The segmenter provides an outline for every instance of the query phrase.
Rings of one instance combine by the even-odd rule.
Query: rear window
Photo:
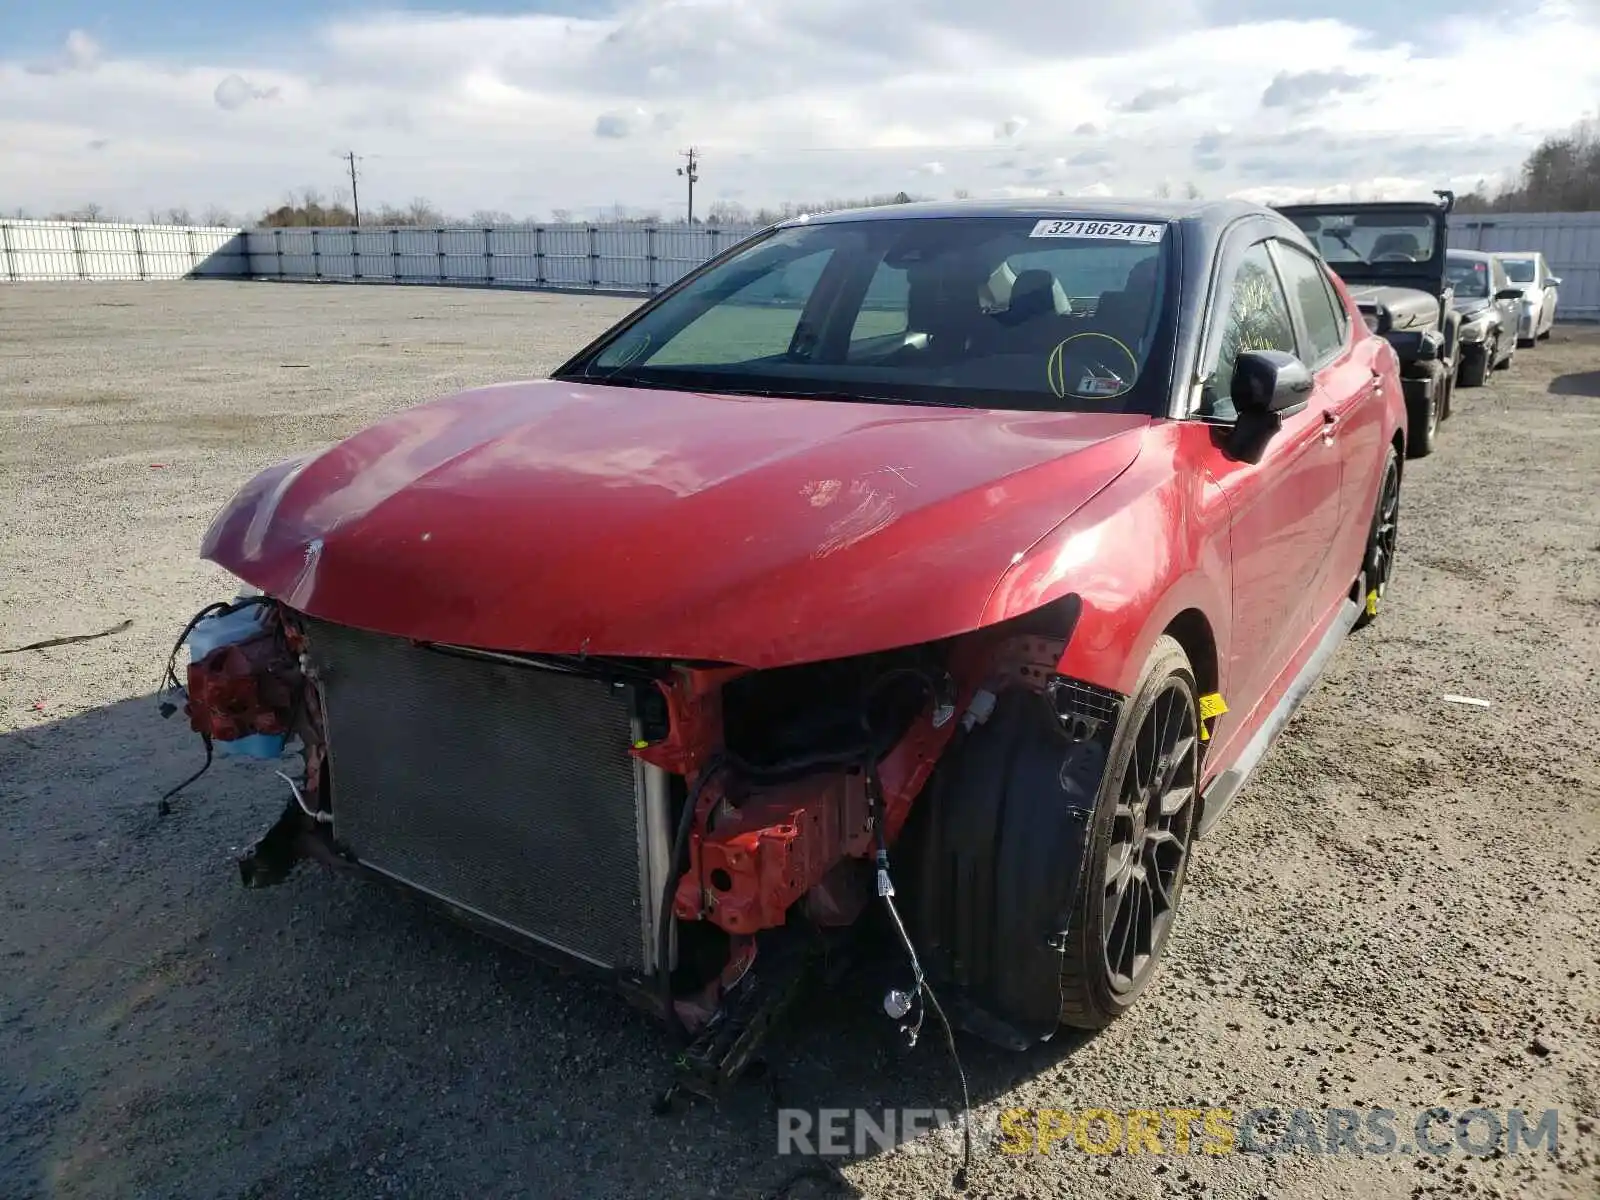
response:
[[[1501,262],[1510,281],[1519,284],[1527,284],[1535,282],[1537,270],[1535,261],[1530,258],[1503,258]]]
[[[794,225],[766,234],[721,263],[711,266],[562,371],[562,375],[614,383],[848,400],[857,399],[974,406],[1119,411],[1141,406],[1157,384],[1146,378],[1168,300],[1170,228],[1163,222],[997,216],[886,219]]]
[[[1478,260],[1459,260],[1453,259],[1448,261],[1446,269],[1447,279],[1452,285],[1457,296],[1463,298],[1485,298],[1489,297],[1490,279],[1488,263]]]

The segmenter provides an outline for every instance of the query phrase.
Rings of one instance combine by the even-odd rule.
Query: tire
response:
[[[1388,583],[1391,579],[1396,556],[1401,477],[1399,456],[1392,445],[1387,450],[1362,565],[1362,592],[1358,599],[1363,609],[1355,624],[1354,629],[1361,629],[1375,621],[1382,610]]]
[[[989,722],[972,730],[941,762],[901,839],[903,860],[910,862],[907,917],[930,975],[953,985],[969,1030],[983,1032],[970,1016],[974,1011],[1021,1036],[1021,1044],[1048,1036],[1061,1026],[1100,1029],[1131,1007],[1153,977],[1175,919],[1197,814],[1198,756],[1196,686],[1191,666],[1176,640],[1164,636],[1156,642],[1132,697],[1123,704],[1114,730],[1107,722],[1094,737],[1073,740],[1044,697],[1021,688],[1002,695]],[[1126,980],[1112,972],[1105,945],[1108,860],[1139,840],[1140,830],[1151,831],[1151,857],[1165,886],[1158,905],[1153,887],[1149,928],[1142,934],[1148,954]],[[1135,760],[1139,732],[1146,730],[1159,701],[1159,716],[1179,753],[1166,773],[1175,792],[1190,789],[1184,803],[1152,825],[1120,804],[1124,784],[1157,765],[1148,755]]]
[[[1475,349],[1467,346],[1464,350],[1459,376],[1459,386],[1466,388],[1483,387],[1488,374],[1488,348]]]
[[[1438,431],[1440,398],[1444,389],[1444,376],[1448,370],[1436,362],[1428,362],[1428,366],[1432,387],[1425,389],[1428,398],[1408,403],[1408,424],[1407,457],[1412,458],[1425,458],[1435,450]]]
[[[1495,365],[1494,370],[1508,370],[1513,365],[1517,347],[1523,344],[1521,340],[1513,337],[1511,347]]]
[[[1091,829],[1088,882],[1103,885],[1080,888],[1061,962],[1060,1023],[1078,1029],[1100,1029],[1130,1009],[1154,977],[1175,922],[1187,871],[1190,845],[1198,814],[1199,756],[1197,686],[1190,661],[1176,639],[1163,635],[1152,649],[1114,741]],[[1130,818],[1121,802],[1129,785],[1139,779],[1145,728],[1155,728],[1159,745],[1175,721],[1180,754],[1164,771],[1173,793],[1188,792],[1165,847],[1165,862],[1141,855],[1137,868],[1147,874],[1153,866],[1167,881],[1165,888],[1151,887],[1148,894],[1153,901],[1164,897],[1166,909],[1151,932],[1144,964],[1127,977],[1120,976],[1109,963],[1126,900],[1107,929],[1113,885],[1105,884],[1121,833],[1144,833],[1148,822],[1136,812]],[[1144,804],[1150,817],[1166,807],[1165,796],[1135,800],[1133,807]],[[1158,753],[1150,771],[1158,776],[1167,756]],[[1154,844],[1136,837],[1143,850]]]

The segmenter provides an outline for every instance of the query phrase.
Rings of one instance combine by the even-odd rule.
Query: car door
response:
[[[1366,545],[1370,512],[1380,482],[1384,428],[1380,389],[1383,376],[1375,370],[1372,348],[1352,337],[1355,323],[1343,299],[1330,282],[1327,268],[1317,257],[1281,238],[1272,245],[1296,323],[1300,357],[1314,373],[1314,394],[1323,404],[1323,438],[1335,449],[1340,471],[1340,502],[1337,526],[1325,569],[1316,584],[1314,621],[1340,600],[1358,571]]]
[[[1523,301],[1516,299],[1498,299],[1500,293],[1515,286],[1511,281],[1502,261],[1497,258],[1490,258],[1490,293],[1493,305],[1499,313],[1502,335],[1500,348],[1502,352],[1507,352],[1515,346],[1515,340],[1521,333],[1520,324]],[[1537,273],[1534,284],[1523,293],[1537,306],[1539,297]],[[1530,326],[1529,336],[1534,336],[1539,319],[1536,307]]]
[[[1294,318],[1267,238],[1244,238],[1226,251],[1205,342],[1216,356],[1201,389],[1199,418],[1217,425],[1207,457],[1207,468],[1227,500],[1232,568],[1232,624],[1227,672],[1230,708],[1241,717],[1232,727],[1243,728],[1306,638],[1339,521],[1341,475],[1338,446],[1328,438],[1328,391],[1315,389],[1304,409],[1286,417],[1254,463],[1229,454],[1227,432],[1236,414],[1229,395],[1234,360],[1246,348],[1300,352]]]
[[[1553,326],[1556,300],[1556,293],[1553,274],[1541,252],[1536,257],[1538,293],[1541,299],[1540,317],[1534,332],[1537,338],[1544,330]]]

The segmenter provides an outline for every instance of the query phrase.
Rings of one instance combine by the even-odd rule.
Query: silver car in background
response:
[[[1517,330],[1518,345],[1531,346],[1538,340],[1547,338],[1554,325],[1560,279],[1554,276],[1540,251],[1500,252],[1496,256],[1500,261],[1511,284],[1523,290]]]

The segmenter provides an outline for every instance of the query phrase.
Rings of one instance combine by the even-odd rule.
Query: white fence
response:
[[[240,276],[246,274],[243,234],[235,228],[37,221],[0,219],[0,281],[105,280],[177,279],[193,276]]]
[[[756,230],[752,227],[578,224],[481,228],[331,228],[237,229],[0,220],[0,281],[79,279],[167,279],[200,276],[543,288],[651,294]],[[1600,213],[1456,214],[1451,219],[1451,244],[1476,250],[1541,250],[1562,282],[1559,313],[1563,318],[1600,319]]]
[[[1503,214],[1453,214],[1450,223],[1450,245],[1460,248],[1498,252],[1541,251],[1556,276],[1561,279],[1557,310],[1559,318],[1600,320],[1600,212],[1575,213]]]
[[[562,224],[533,227],[451,228],[290,228],[249,230],[245,236],[251,275],[262,278],[470,285],[652,293],[670,284],[695,267],[755,231],[741,227]]]

